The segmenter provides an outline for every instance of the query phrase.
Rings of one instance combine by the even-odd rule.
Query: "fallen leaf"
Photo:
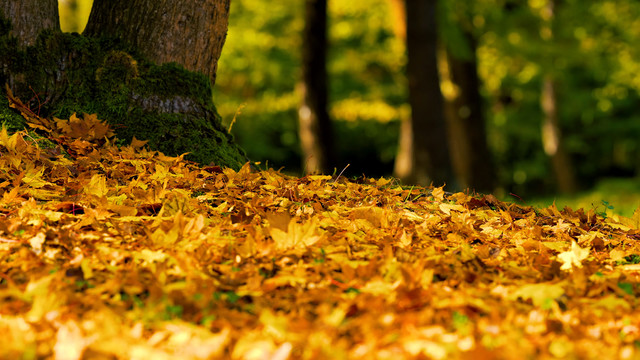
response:
[[[562,270],[571,270],[575,267],[582,267],[582,261],[588,257],[590,252],[590,248],[580,248],[578,244],[574,241],[572,241],[571,250],[558,254],[558,260],[564,264],[561,267]]]

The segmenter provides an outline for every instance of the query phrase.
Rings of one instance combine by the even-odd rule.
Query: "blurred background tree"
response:
[[[496,174],[487,140],[487,117],[481,92],[481,84],[478,74],[477,48],[478,40],[473,21],[476,10],[473,2],[451,1],[443,1],[440,6],[439,16],[441,37],[439,60],[440,82],[445,103],[445,112],[449,133],[449,144],[454,172],[461,188],[471,188],[479,191],[490,192],[494,190],[496,183]]]
[[[328,46],[327,35],[327,0],[305,0],[304,20],[305,24],[303,32],[302,49],[302,78],[298,86],[301,93],[302,102],[299,109],[299,135],[304,157],[304,164],[305,172],[310,174],[317,173],[330,173],[335,161],[334,152],[332,124],[328,111],[328,96],[327,51]]]
[[[549,13],[550,0],[440,0],[437,20],[442,52],[440,59],[440,86],[446,102],[444,111],[467,119],[478,112],[477,103],[465,85],[456,81],[455,61],[466,62],[466,72],[472,71],[475,54],[481,115],[472,119],[475,129],[484,126],[489,152],[483,153],[481,145],[471,145],[474,140],[466,139],[467,153],[477,156],[472,165],[487,160],[485,165],[460,167],[453,150],[452,161],[459,183],[481,189],[487,187],[470,183],[486,174],[497,195],[515,193],[521,196],[557,192],[565,175],[558,176],[547,144],[545,153],[542,130],[550,114],[541,103],[551,79],[558,139],[573,170],[576,189],[588,189],[606,177],[633,177],[640,174],[640,114],[638,110],[640,85],[640,3],[630,0],[563,0]],[[393,172],[401,124],[410,117],[406,71],[407,54],[395,0],[369,0],[365,2],[328,0],[328,109],[332,120],[338,172],[349,163],[345,175],[390,176]],[[295,89],[302,76],[302,55],[305,1],[232,0],[229,33],[220,61],[214,96],[218,109],[238,141],[252,159],[301,175],[303,162],[297,123],[301,94]],[[67,26],[69,9],[61,9],[62,27]],[[76,9],[86,9],[88,0],[76,0]],[[461,135],[478,136],[479,130],[462,130]],[[454,94],[468,99],[461,106]],[[68,6],[72,1],[66,0],[61,6]]]
[[[301,151],[297,122],[301,93],[295,89],[302,76],[302,56],[305,1],[283,0],[276,3],[259,0],[241,0],[232,3],[228,38],[224,50],[214,94],[220,113],[230,122],[235,118],[233,134],[252,159],[300,175],[307,160]],[[406,59],[403,42],[393,34],[393,23],[389,21],[386,0],[373,0],[369,2],[329,1],[328,34],[329,114],[333,121],[334,147],[337,159],[333,165],[339,172],[349,163],[346,173],[353,175],[379,176],[392,173],[397,144],[399,119],[409,114],[404,66]]]
[[[540,104],[544,84],[551,79],[558,128],[562,136],[557,145],[563,146],[569,162],[573,164],[578,187],[591,187],[598,178],[616,176],[633,176],[637,174],[636,164],[640,156],[637,140],[639,123],[636,109],[639,87],[627,81],[635,77],[633,70],[639,65],[636,46],[640,23],[635,19],[640,9],[639,4],[631,1],[562,1],[550,14],[548,0],[530,1],[526,3],[506,0],[500,2],[478,1],[474,22],[480,38],[478,52],[480,72],[485,100],[490,105],[488,116],[489,142],[498,165],[501,187],[520,194],[548,192],[559,189],[560,181],[554,174],[553,166],[547,155],[553,147],[549,146],[545,154],[541,129],[547,116]]]
[[[411,108],[411,116],[408,122],[403,123],[401,129],[400,147],[394,173],[405,182],[426,186],[433,183],[437,186],[454,183],[447,127],[444,114],[444,103],[440,87],[437,55],[438,51],[438,0],[406,0],[404,4],[407,54],[408,55],[406,72],[409,92],[408,100]],[[400,8],[401,4],[395,4],[396,9]]]

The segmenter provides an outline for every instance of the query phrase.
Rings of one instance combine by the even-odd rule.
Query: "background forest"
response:
[[[512,193],[522,197],[557,192],[560,182],[552,161],[553,141],[547,140],[549,111],[542,104],[552,102],[566,162],[562,169],[572,173],[575,181],[562,189],[567,192],[591,188],[604,178],[634,178],[640,174],[640,118],[638,93],[640,89],[640,3],[629,0],[564,0],[553,3],[549,0],[447,0],[438,2],[438,24],[442,50],[463,58],[476,58],[491,160],[495,166],[496,194],[502,197]],[[407,56],[403,32],[403,15],[395,0],[329,0],[329,52],[328,57],[329,111],[333,124],[337,157],[337,173],[349,164],[344,173],[348,176],[392,176],[398,147],[400,124],[410,117],[406,71]],[[304,157],[301,153],[297,125],[301,97],[299,91],[304,2],[297,0],[232,0],[228,35],[219,64],[213,99],[226,124],[252,160],[295,174],[304,172]],[[59,1],[63,31],[81,31],[91,8],[91,0]],[[440,86],[444,98],[453,97],[459,89],[447,79],[442,65]],[[615,186],[618,192],[639,191],[630,180]]]

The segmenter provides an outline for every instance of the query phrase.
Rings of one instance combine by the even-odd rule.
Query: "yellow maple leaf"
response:
[[[74,112],[68,120],[54,118],[57,127],[61,134],[74,138],[81,139],[88,141],[92,141],[102,139],[106,137],[110,137],[114,135],[114,133],[106,122],[98,119],[97,114],[84,114],[82,118],[78,117]]]
[[[41,188],[49,183],[43,179],[45,169],[44,167],[36,168],[31,166],[29,163],[27,168],[22,179],[23,183],[33,188]]]
[[[304,248],[312,245],[320,240],[320,236],[316,234],[317,225],[315,219],[307,222],[299,224],[294,221],[289,221],[287,232],[281,230],[276,228],[271,228],[270,233],[271,236],[275,242],[276,248],[284,250],[294,248]]]
[[[93,195],[100,197],[105,196],[109,190],[107,186],[105,176],[98,174],[94,174],[91,178],[88,184],[85,186],[83,190],[86,194]]]
[[[431,195],[432,193],[432,195],[436,201],[441,202],[445,199],[444,198],[445,193],[443,187],[439,187],[434,189],[433,188]]]
[[[10,149],[11,149],[9,143],[10,145],[10,138],[5,124],[3,123],[1,128],[0,131],[0,145],[4,146]],[[14,136],[16,136],[15,133]]]
[[[558,255],[558,259],[564,264],[561,267],[562,270],[570,270],[574,267],[582,267],[582,260],[586,259],[589,256],[590,248],[582,248],[574,241],[572,241],[571,249],[569,251],[563,252]]]
[[[141,148],[147,144],[148,140],[139,140],[134,136],[132,139],[130,144],[129,145],[131,148],[136,149]]]

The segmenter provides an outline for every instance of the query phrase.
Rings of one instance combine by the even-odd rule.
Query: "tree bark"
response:
[[[60,31],[60,24],[57,0],[4,0],[0,2],[0,10],[5,18],[10,19],[12,23],[12,28],[10,35],[16,37],[21,48],[34,44],[41,31],[48,29],[55,31]]]
[[[482,98],[479,92],[479,80],[477,71],[476,50],[475,41],[469,33],[466,34],[471,50],[471,59],[456,58],[449,49],[444,50],[446,61],[443,62],[446,68],[441,70],[441,76],[453,85],[451,93],[444,95],[445,101],[445,111],[450,138],[450,149],[456,178],[460,183],[461,188],[470,188],[480,192],[490,192],[494,191],[495,171],[491,156],[488,147],[484,116],[482,106]]]
[[[407,28],[407,44],[408,56],[407,73],[409,85],[409,100],[412,110],[410,131],[412,139],[409,154],[398,157],[409,156],[409,167],[403,172],[397,171],[396,175],[406,182],[427,185],[432,182],[437,186],[445,184],[454,185],[449,155],[446,126],[443,114],[443,101],[440,87],[437,64],[437,45],[436,0],[406,0]]]
[[[560,129],[557,111],[557,100],[555,90],[555,84],[553,80],[550,76],[546,76],[543,81],[541,97],[541,105],[543,110],[544,116],[542,127],[542,139],[544,151],[550,159],[555,177],[558,191],[570,194],[578,190],[572,163],[569,155],[564,148],[562,134]]]
[[[60,34],[60,26],[58,4],[56,0],[2,0],[0,4],[0,18],[9,19],[11,29],[5,38],[7,44],[12,43],[10,39],[14,37],[16,41],[16,50],[24,50],[28,47],[35,44],[41,32],[47,30]],[[60,74],[52,74],[41,90],[45,91],[34,93],[29,84],[30,79],[29,74],[22,74],[15,71],[18,67],[15,63],[15,54],[11,51],[5,50],[0,52],[0,90],[4,95],[4,87],[6,83],[15,94],[24,96],[26,90],[29,98],[36,96],[38,105],[49,102],[51,98],[45,94],[56,88],[56,83],[52,78]]]
[[[148,141],[148,147],[171,156],[187,153],[186,159],[208,164],[238,168],[248,160],[223,126],[212,100],[211,79],[215,77],[216,63],[225,38],[229,0],[165,1],[96,1],[92,10],[91,36],[60,32],[56,0],[5,0],[0,8],[0,86],[8,82],[14,95],[40,116],[66,118],[75,113],[95,113],[114,127],[118,138],[126,142],[134,137]],[[16,128],[20,127],[20,118],[11,116]],[[7,103],[2,95],[0,106]],[[5,105],[8,114],[16,115]],[[13,31],[9,32],[7,24],[11,24]]]
[[[212,85],[215,84],[217,65],[227,33],[230,0],[194,0],[186,1],[164,0],[95,0],[88,22],[83,34],[90,36],[113,36],[123,40],[136,48],[150,60],[158,64],[176,62],[189,70],[202,73],[210,78]]]
[[[328,104],[328,92],[326,62],[327,44],[327,0],[306,0],[305,7],[305,27],[303,33],[302,64],[303,79],[300,87],[302,95],[302,102],[299,112],[299,132],[304,158],[304,167],[307,173],[329,173],[334,163],[332,128],[327,108]]]
[[[577,189],[577,183],[571,158],[564,148],[563,139],[558,117],[556,87],[553,77],[549,73],[544,76],[541,92],[541,105],[544,115],[542,126],[542,136],[543,148],[545,152],[550,159],[555,177],[557,189],[563,193],[574,193]],[[551,38],[554,13],[554,0],[548,0],[546,6],[547,27],[548,27],[549,38]]]

